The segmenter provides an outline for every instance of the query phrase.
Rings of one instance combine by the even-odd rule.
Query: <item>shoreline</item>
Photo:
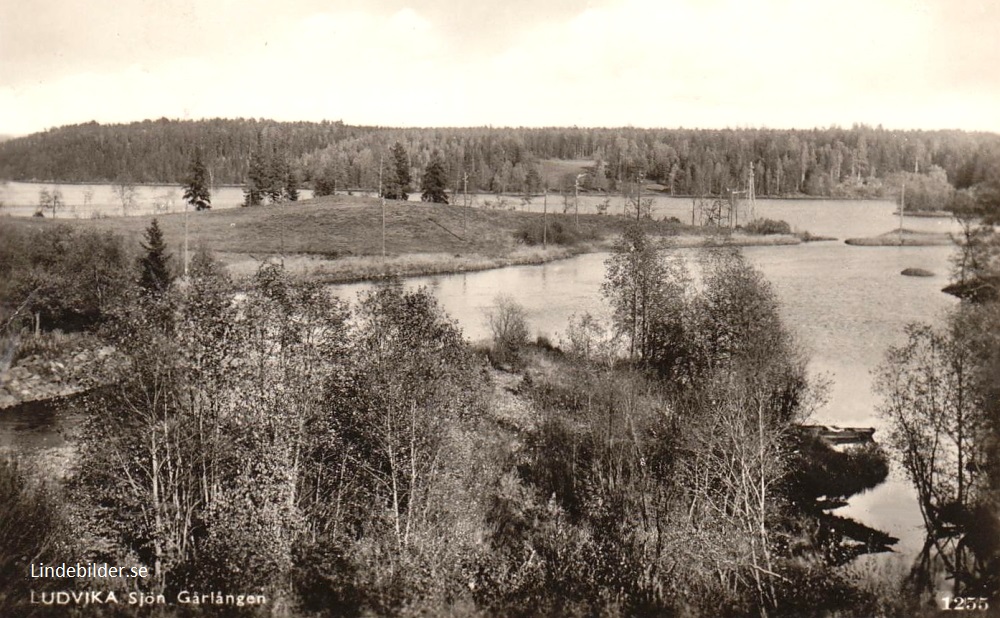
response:
[[[848,238],[843,242],[848,245],[873,247],[886,246],[948,246],[957,244],[950,234],[941,232],[916,232],[904,229],[901,235],[896,231],[889,232],[879,235],[870,237]]]
[[[539,265],[571,258],[586,254],[608,252],[613,247],[613,239],[607,238],[569,246],[556,246],[545,249],[537,246],[520,247],[506,254],[488,255],[479,253],[453,254],[438,252],[418,252],[387,256],[384,261],[379,255],[349,256],[333,259],[306,254],[268,255],[262,259],[246,254],[228,254],[224,261],[228,272],[235,277],[251,275],[260,264],[277,259],[282,260],[289,273],[328,285],[381,281],[392,277],[409,278],[450,275],[499,269],[510,267]],[[673,236],[659,236],[660,242],[667,248],[689,249],[706,245],[744,247],[767,246],[793,246],[805,244],[806,240],[791,234],[751,236],[738,235],[681,234]],[[830,237],[818,240],[837,240]]]

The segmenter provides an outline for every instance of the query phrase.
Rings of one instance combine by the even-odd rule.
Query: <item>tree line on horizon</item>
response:
[[[805,130],[766,129],[516,128],[397,128],[352,126],[337,122],[281,122],[251,119],[222,119],[187,121],[164,119],[114,125],[90,123],[62,127],[0,143],[0,178],[73,182],[184,182],[196,149],[203,154],[212,184],[246,184],[254,175],[255,163],[278,152],[297,181],[306,186],[342,190],[373,190],[378,186],[380,162],[385,166],[394,143],[403,144],[412,178],[419,179],[435,155],[439,156],[450,191],[517,193],[566,188],[576,174],[547,178],[542,162],[553,160],[581,162],[589,170],[580,187],[589,191],[619,191],[640,178],[646,183],[659,183],[665,192],[675,195],[719,195],[745,187],[753,164],[756,195],[795,195],[841,197],[883,197],[896,194],[901,174],[917,175],[909,180],[942,179],[953,189],[967,189],[1000,175],[1000,135],[959,131],[897,131],[863,125]]]

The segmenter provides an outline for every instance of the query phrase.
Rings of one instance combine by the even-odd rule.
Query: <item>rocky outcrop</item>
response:
[[[100,385],[110,363],[114,362],[114,349],[109,346],[75,345],[57,353],[41,352],[19,359],[9,370],[0,373],[0,409],[31,401],[71,395]]]

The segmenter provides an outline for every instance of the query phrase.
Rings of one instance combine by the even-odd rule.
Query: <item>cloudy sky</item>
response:
[[[22,134],[85,121],[122,122],[152,118],[258,117],[404,126],[501,126],[810,127],[866,123],[895,128],[954,128],[1000,131],[1000,4],[994,0],[512,0],[492,3],[472,0],[0,0],[0,134]]]

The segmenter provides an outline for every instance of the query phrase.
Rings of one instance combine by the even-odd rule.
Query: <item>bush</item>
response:
[[[583,235],[576,230],[564,225],[558,220],[548,220],[546,232],[544,221],[533,219],[522,224],[520,228],[514,233],[515,238],[522,243],[530,245],[540,245],[544,242],[557,245],[572,246],[583,240]]]
[[[528,341],[529,331],[525,308],[508,296],[501,294],[496,297],[494,308],[487,313],[487,318],[493,337],[492,360],[498,364],[514,364],[518,361],[520,350]]]
[[[67,559],[64,540],[61,534],[63,527],[57,503],[44,485],[34,484],[18,461],[0,457],[0,616],[28,615],[25,604],[32,589],[39,593],[41,588],[61,587],[66,583],[56,580],[31,580],[26,577],[30,564]],[[34,616],[42,612],[29,612]]]
[[[10,224],[0,224],[0,236],[4,239],[0,246],[0,303],[13,307],[23,307],[22,312],[39,314],[42,329],[78,330],[91,327],[101,322],[123,291],[130,284],[132,264],[121,237],[108,232],[75,229],[65,224],[36,230],[26,230]]]
[[[744,232],[751,234],[763,235],[780,234],[788,234],[792,233],[790,225],[786,222],[782,220],[775,220],[764,218],[759,218],[750,222],[744,226]]]

